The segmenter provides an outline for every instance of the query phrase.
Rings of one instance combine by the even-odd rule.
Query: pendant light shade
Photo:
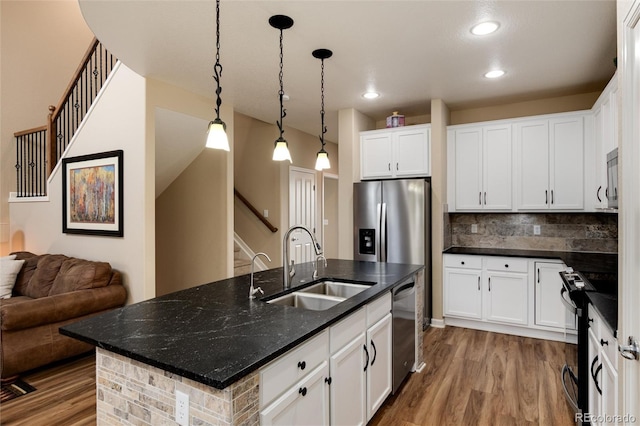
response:
[[[210,122],[208,127],[207,136],[206,147],[209,148],[230,151],[228,139],[226,132],[226,125],[221,119],[217,118]]]
[[[321,133],[319,137],[321,144],[321,149],[317,154],[315,169],[319,171],[331,168],[327,152],[325,148],[324,134],[328,131],[324,123],[325,112],[324,107],[324,60],[330,58],[332,55],[332,51],[327,49],[317,49],[312,52],[312,55],[316,58],[321,59],[321,109],[320,113],[321,117]]]
[[[220,118],[220,107],[222,102],[220,96],[222,89],[220,84],[220,80],[222,72],[222,66],[220,63],[220,24],[219,20],[220,14],[220,0],[216,0],[216,62],[214,66],[214,75],[213,77],[217,85],[216,92],[216,106],[215,110],[216,114],[216,118],[208,124],[206,147],[221,150],[230,151],[228,139],[226,132],[226,125]]]
[[[280,106],[280,120],[275,122],[278,125],[280,136],[275,142],[273,157],[274,161],[292,161],[287,142],[284,138],[283,120],[286,115],[286,111],[283,107],[284,90],[283,87],[283,30],[292,27],[294,22],[290,17],[283,15],[275,15],[269,18],[269,24],[273,27],[280,30],[280,65],[279,78],[280,88],[278,93]]]

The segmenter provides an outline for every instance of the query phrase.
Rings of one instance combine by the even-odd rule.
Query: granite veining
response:
[[[423,269],[422,265],[365,262],[328,259],[328,267],[319,269],[320,279],[312,281],[313,263],[296,265],[297,274],[293,277],[291,291],[315,281],[330,279],[371,283],[370,288],[324,311],[313,311],[292,307],[269,304],[260,299],[248,300],[250,277],[246,275],[202,285],[120,308],[98,316],[62,327],[59,332],[107,350],[219,389],[223,389],[349,314],[411,275]],[[255,273],[255,284],[263,289],[265,298],[282,292],[282,267]]]

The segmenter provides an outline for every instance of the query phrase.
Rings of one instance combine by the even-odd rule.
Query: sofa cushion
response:
[[[48,296],[62,264],[65,260],[70,259],[66,256],[57,254],[55,255],[45,255],[39,256],[36,268],[28,282],[24,288],[19,288],[20,295],[36,298]]]
[[[0,260],[0,299],[10,298],[15,284],[17,276],[23,265],[26,260],[13,260],[4,258]]]
[[[74,258],[69,258],[63,262],[50,290],[49,295],[60,294],[78,290],[97,288],[107,286],[111,278],[112,272],[110,264],[105,262],[97,262]]]
[[[13,292],[13,297],[17,296],[22,295],[35,271],[37,267],[38,262],[42,256],[35,255],[31,253],[27,252],[16,252],[16,259],[21,260],[26,260],[22,268],[17,277]],[[32,256],[28,256],[28,254]]]

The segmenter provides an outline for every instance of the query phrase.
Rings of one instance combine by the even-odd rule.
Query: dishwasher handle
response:
[[[396,289],[393,290],[393,300],[396,301],[404,299],[412,295],[415,291],[415,283],[414,281],[401,285]]]

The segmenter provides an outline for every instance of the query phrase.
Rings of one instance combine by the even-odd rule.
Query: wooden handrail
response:
[[[19,137],[24,136],[29,134],[47,130],[47,126],[45,125],[46,126],[42,126],[30,129],[17,132],[14,133],[14,137]]]
[[[234,187],[234,195],[238,197],[240,201],[242,201],[257,218],[272,232],[275,233],[278,231],[278,228],[273,226],[246,198]]]
[[[71,93],[77,81],[80,77],[82,72],[85,68],[87,64],[90,59],[95,48],[99,42],[97,38],[94,37],[93,40],[84,55],[79,65],[69,83],[63,95],[57,105],[52,112],[50,106],[49,108],[52,113],[51,115],[51,121],[54,121],[60,113],[62,107]]]

